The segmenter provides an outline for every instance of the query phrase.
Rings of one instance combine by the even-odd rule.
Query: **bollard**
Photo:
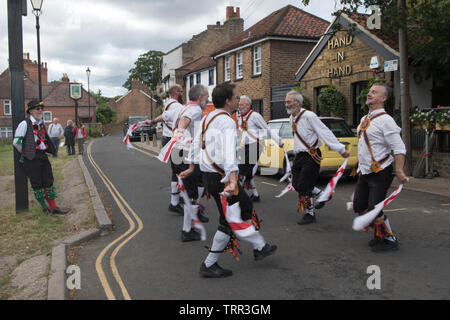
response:
[[[158,143],[157,136],[155,133],[153,136],[153,146],[156,147],[158,146],[157,141]]]

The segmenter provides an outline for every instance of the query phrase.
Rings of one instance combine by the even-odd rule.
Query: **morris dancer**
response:
[[[181,238],[183,242],[201,240],[201,234],[192,228],[192,221],[198,214],[198,219],[202,222],[207,222],[210,220],[203,214],[203,210],[199,210],[199,205],[198,201],[202,194],[202,184],[199,166],[194,164],[191,160],[189,153],[192,143],[191,144],[177,147],[173,149],[171,156],[174,164],[174,170],[175,174],[180,175],[191,202],[191,207],[194,212],[192,214],[185,205],[184,212],[184,218],[182,234]],[[202,116],[202,110],[206,110],[209,94],[207,88],[201,84],[197,84],[190,89],[189,94],[190,101],[185,106],[173,120],[175,130],[173,136],[181,136],[194,138],[194,129],[196,125],[200,123]]]
[[[28,103],[27,108],[28,118],[20,123],[16,129],[13,144],[21,155],[20,161],[23,165],[25,173],[29,179],[36,198],[38,202],[41,206],[45,214],[66,214],[68,211],[58,208],[54,202],[57,196],[55,187],[53,186],[54,180],[52,172],[52,168],[46,153],[55,154],[56,150],[46,131],[43,119],[43,103],[37,100],[33,100]]]
[[[291,115],[290,120],[294,136],[294,151],[296,155],[292,167],[292,184],[294,188],[298,193],[299,197],[298,209],[302,207],[302,211],[306,211],[302,219],[298,224],[302,225],[316,222],[313,202],[312,197],[312,192],[319,176],[321,157],[321,153],[319,149],[321,145],[321,139],[333,150],[339,153],[345,158],[350,157],[344,145],[340,143],[331,131],[320,120],[314,112],[302,108],[303,96],[299,93],[295,91],[291,91],[286,94],[285,103],[287,113]]]
[[[196,135],[193,146],[195,155],[198,159],[208,193],[213,197],[216,202],[219,211],[220,223],[214,238],[210,252],[201,266],[199,271],[201,276],[217,278],[232,276],[232,271],[224,269],[217,264],[220,253],[224,252],[234,240],[233,233],[239,238],[250,242],[253,246],[254,259],[258,261],[276,252],[277,246],[267,244],[262,236],[252,223],[253,213],[253,204],[245,191],[238,183],[238,166],[236,156],[236,126],[230,115],[235,112],[238,106],[238,97],[234,85],[220,84],[213,89],[212,98],[216,109],[203,118],[201,125],[201,131]],[[230,196],[226,199],[220,196],[221,191]],[[230,223],[230,216],[234,213],[235,223]],[[227,209],[234,212],[223,213]]]
[[[162,114],[154,119],[145,121],[146,125],[147,124],[153,125],[159,122],[163,122],[163,129],[161,141],[161,146],[164,147],[170,140],[173,136],[174,126],[173,120],[179,113],[183,107],[182,103],[183,89],[179,84],[175,84],[170,87],[168,92],[170,97],[166,105]],[[179,190],[177,184],[177,176],[176,176],[173,162],[171,160],[171,168],[172,172],[171,181],[171,198],[168,210],[176,213],[183,214],[183,209],[180,204]]]
[[[262,133],[267,133],[282,149],[283,145],[281,138],[275,133],[271,131],[261,115],[251,109],[251,99],[245,95],[240,97],[239,106],[240,117],[238,119],[239,129],[239,133],[241,137],[241,143],[245,146],[238,151],[239,163],[239,175],[243,177],[244,181],[244,185],[252,190],[252,194],[250,198],[253,202],[260,202],[260,196],[257,190],[253,177],[253,169],[259,158],[263,150],[262,142],[260,137]]]
[[[358,170],[359,178],[356,186],[353,203],[353,209],[358,215],[362,215],[371,210],[385,198],[393,179],[393,168],[392,164],[395,156],[395,171],[398,181],[402,184],[406,182],[407,178],[403,170],[406,153],[406,148],[400,136],[401,129],[397,125],[392,117],[385,112],[384,105],[391,93],[391,88],[383,83],[376,83],[370,88],[366,103],[369,108],[369,113],[361,119],[361,123],[358,127]],[[374,252],[395,250],[399,248],[398,240],[392,231],[388,218],[381,211],[372,224],[374,231],[374,239],[368,243]],[[390,154],[393,150],[394,157]]]

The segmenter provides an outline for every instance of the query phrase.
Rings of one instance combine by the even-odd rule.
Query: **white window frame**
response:
[[[0,130],[0,139],[5,139],[14,137],[13,136],[13,132],[12,127],[1,127]],[[4,134],[5,136],[2,135]]]
[[[242,79],[243,77],[243,52],[241,51],[236,53],[236,79]]]
[[[224,81],[230,81],[231,79],[231,56],[226,56],[224,62]]]
[[[261,45],[259,45],[253,47],[253,75],[261,75],[262,71],[262,49]]]
[[[11,116],[12,114],[12,107],[11,100],[3,100],[4,114],[6,116]],[[7,105],[9,108],[9,112],[10,113],[6,112],[6,109]]]
[[[52,122],[52,112],[50,111],[43,111],[43,117],[44,123],[47,123]],[[46,115],[50,115],[50,120],[46,120]]]

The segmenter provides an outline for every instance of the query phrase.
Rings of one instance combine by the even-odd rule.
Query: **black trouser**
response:
[[[171,139],[171,137],[163,136],[161,138],[161,147],[163,148]]]
[[[296,155],[292,167],[292,175],[293,177],[292,182],[294,189],[298,192],[299,196],[312,196],[312,191],[316,184],[319,177],[320,167],[307,152],[301,152]],[[321,155],[319,148],[317,151],[320,157]]]
[[[248,144],[241,148],[238,154],[239,172],[240,175],[245,176],[245,181],[250,181],[253,177],[253,170],[254,166],[258,161],[263,149],[259,143],[255,142],[255,143]]]
[[[172,172],[171,181],[174,182],[178,182],[177,177],[175,171],[177,170],[174,168],[174,164],[171,159],[171,158],[169,159],[170,163]],[[161,144],[162,148],[171,140],[171,137],[163,136],[162,136],[161,140]]]
[[[199,196],[198,191],[198,187],[203,186],[202,180],[202,176],[199,167],[199,165],[195,165],[195,170],[191,175],[184,179],[182,179],[184,185],[188,195],[190,199],[197,200]],[[188,169],[190,165],[185,163],[176,164],[171,161],[173,170],[172,171],[175,176]],[[177,149],[173,149],[172,154],[177,153],[179,156],[178,160],[183,159],[182,155],[184,150]],[[174,181],[178,181],[177,179]]]
[[[219,216],[219,220],[220,226],[224,227],[228,230],[230,228],[225,218],[220,197],[220,193],[224,190],[225,186],[224,184],[220,182],[222,179],[221,175],[217,173],[202,172],[203,179],[205,187],[208,192],[214,199],[218,208],[220,217]],[[238,202],[239,202],[241,210],[241,217],[243,221],[250,220],[252,217],[253,208],[253,204],[249,197],[242,187],[239,185],[239,192],[237,196],[233,196],[227,199],[227,202],[230,206]]]
[[[375,206],[386,198],[387,192],[393,180],[393,169],[392,164],[381,171],[377,173],[372,173],[365,175],[360,175],[357,183],[354,196],[353,206],[355,213],[361,213],[372,210]],[[384,212],[381,211],[378,217],[382,216]]]
[[[30,181],[32,188],[35,189],[49,188],[49,187],[53,186],[54,181],[51,164],[47,157],[46,153],[40,150],[36,150],[35,156],[33,160],[29,160],[25,158],[23,164],[25,172]]]

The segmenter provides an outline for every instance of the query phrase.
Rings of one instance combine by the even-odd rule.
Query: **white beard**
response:
[[[295,108],[286,108],[286,112],[290,115],[292,115],[292,114],[295,110]]]

